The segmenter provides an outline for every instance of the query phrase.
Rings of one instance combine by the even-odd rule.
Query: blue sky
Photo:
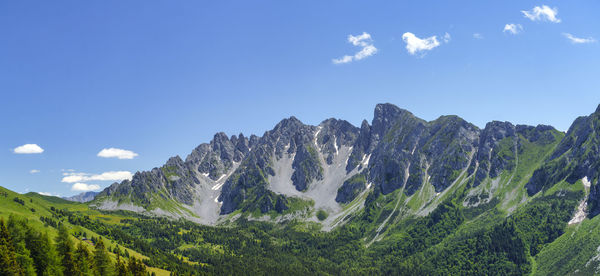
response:
[[[593,112],[600,101],[600,15],[600,1],[584,1],[409,1],[31,1],[1,1],[0,9],[0,185],[19,192],[34,191],[67,196],[89,188],[103,188],[111,184],[113,179],[161,165],[172,155],[186,156],[197,144],[209,141],[216,131],[261,135],[283,118],[293,115],[306,123],[316,124],[329,117],[343,118],[358,126],[363,119],[371,120],[376,103],[389,102],[411,111],[420,117],[431,121],[441,115],[456,114],[481,127],[490,120],[504,120],[522,124],[549,124],[565,131],[576,117]],[[98,157],[101,150],[111,148],[121,149],[138,154],[128,159]],[[33,154],[16,154],[18,146],[36,143],[44,152]],[[119,152],[109,151],[102,156],[119,156]],[[24,151],[37,151],[29,145]]]

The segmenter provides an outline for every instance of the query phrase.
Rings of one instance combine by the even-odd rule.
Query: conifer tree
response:
[[[60,262],[62,266],[63,274],[66,275],[75,275],[75,266],[73,254],[73,244],[71,240],[68,228],[63,224],[61,224],[58,229],[59,230],[58,235],[56,238],[56,243],[57,251]]]
[[[128,265],[128,269],[132,276],[144,276],[148,273],[146,273],[146,268],[142,261],[135,258],[136,257],[131,257],[129,260]]]
[[[62,271],[55,248],[50,239],[47,233],[41,233],[29,227],[27,233],[25,242],[27,247],[30,251],[31,256],[34,261],[34,266],[38,275],[62,275]]]
[[[35,276],[36,272],[34,266],[34,262],[30,255],[30,250],[26,246],[25,240],[29,227],[26,219],[20,219],[15,216],[11,214],[7,224],[7,228],[11,236],[13,247],[17,262],[22,269],[24,275]]]
[[[16,260],[16,257],[14,253],[14,249],[10,235],[5,225],[3,217],[0,221],[0,275],[22,275],[23,271],[19,266]]]
[[[123,261],[121,259],[119,254],[117,254],[117,259],[115,265],[115,275],[118,276],[126,276],[130,275],[128,273],[127,267]]]
[[[94,257],[94,275],[101,276],[106,276],[113,275],[112,267],[110,259],[103,241],[101,237],[97,239],[98,241],[95,246]]]
[[[75,271],[74,275],[79,276],[88,276],[92,275],[91,265],[92,261],[92,258],[90,253],[83,242],[80,242],[77,247],[74,254]]]

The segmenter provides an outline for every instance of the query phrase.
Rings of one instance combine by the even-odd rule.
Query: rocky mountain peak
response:
[[[294,116],[290,117],[282,120],[277,124],[273,130],[275,131],[279,131],[292,130],[300,128],[305,125],[302,122]]]
[[[183,167],[184,166],[184,162],[179,155],[176,155],[176,156],[169,158],[165,164],[167,166]]]

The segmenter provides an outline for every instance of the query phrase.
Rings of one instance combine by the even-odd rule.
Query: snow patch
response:
[[[339,153],[337,143],[337,138],[334,134],[334,141],[333,143],[336,153],[337,156]]]
[[[314,139],[314,143],[317,148],[319,148],[318,145],[317,138],[318,140],[318,135],[320,132],[322,128],[322,126],[319,126],[317,131],[315,132]]]
[[[227,174],[223,174],[220,178],[216,180],[216,182],[217,184],[212,187],[212,190],[217,190],[219,189],[224,185],[225,181],[220,182],[222,181],[221,180],[226,176],[227,176]]]
[[[585,176],[582,180],[583,184],[585,188],[590,188],[591,184],[590,181],[589,181],[587,176]]]
[[[362,162],[361,163],[363,166],[364,167],[368,165],[371,155],[370,153],[369,155],[365,155],[363,158]]]

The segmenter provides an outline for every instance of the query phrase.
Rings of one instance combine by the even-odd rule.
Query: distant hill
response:
[[[83,203],[91,201],[100,193],[98,192],[91,191],[87,192],[84,192],[74,196],[68,197],[63,197],[63,199],[70,201],[78,202]]]

